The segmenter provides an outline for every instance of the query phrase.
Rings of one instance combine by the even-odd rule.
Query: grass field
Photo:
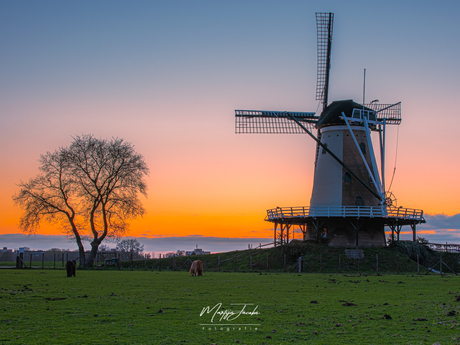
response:
[[[191,277],[185,272],[108,270],[78,271],[76,278],[67,278],[63,270],[19,270],[5,269],[0,271],[0,344],[230,344],[286,344],[290,343],[341,344],[458,344],[460,340],[460,278],[456,276],[422,275],[363,275],[270,273],[238,273],[206,272],[202,277]],[[222,302],[220,311],[228,314],[215,314],[213,326],[202,326],[210,323],[216,309],[210,313],[200,314],[205,306],[212,308]],[[242,309],[249,314],[237,316]]]

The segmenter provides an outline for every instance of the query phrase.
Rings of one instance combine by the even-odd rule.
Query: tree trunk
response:
[[[91,250],[88,256],[85,261],[84,267],[82,268],[92,268],[94,264],[94,260],[96,257],[100,243],[100,242],[96,240],[92,242],[91,243]]]
[[[81,240],[81,238],[76,230],[75,225],[74,227],[73,225],[75,237],[79,252],[79,259],[80,267],[83,268],[84,268],[86,263],[85,260],[85,250]]]

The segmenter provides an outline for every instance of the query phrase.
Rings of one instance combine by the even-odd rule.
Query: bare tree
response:
[[[133,145],[117,138],[109,140],[97,139],[91,135],[76,136],[69,147],[61,148],[52,153],[48,152],[40,157],[40,173],[27,182],[19,182],[20,191],[13,196],[13,201],[24,210],[20,223],[21,229],[26,233],[35,233],[41,222],[60,223],[64,231],[75,239],[79,250],[81,267],[92,266],[100,244],[107,237],[120,238],[127,230],[129,220],[143,215],[145,211],[138,197],[139,192],[145,196],[147,188],[144,179],[148,172],[148,168],[142,156],[134,151]],[[91,246],[90,254],[86,257],[82,242],[83,238],[89,238]]]
[[[124,254],[125,258],[128,259],[133,260],[140,257],[143,253],[144,249],[144,245],[140,243],[137,239],[123,239],[117,243],[116,249],[123,254]]]

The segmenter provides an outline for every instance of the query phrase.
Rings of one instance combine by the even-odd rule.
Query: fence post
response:
[[[203,254],[203,269],[206,269],[206,263],[205,254]]]
[[[16,258],[16,267],[17,269],[22,268],[22,257],[20,257],[24,254],[23,253],[19,253],[18,251],[18,254]]]
[[[30,268],[32,268],[32,253],[29,252],[30,258]]]
[[[64,267],[64,253],[62,253],[62,267]]]
[[[45,254],[43,251],[42,256],[42,269],[44,269],[44,264]]]
[[[417,274],[420,274],[419,261],[419,254],[417,254]]]
[[[173,258],[173,271],[177,270],[176,269],[176,260],[174,256]]]
[[[284,254],[284,272],[286,272],[286,254]]]
[[[54,253],[54,269],[56,269],[56,253]]]
[[[220,254],[218,254],[218,271],[220,271]]]
[[[443,263],[442,258],[442,254],[440,254],[440,274],[442,275],[443,274],[442,269],[443,268],[442,265]]]
[[[269,271],[269,255],[267,252],[267,271]]]
[[[302,257],[299,257],[298,260],[298,273],[302,273]]]
[[[400,272],[399,261],[399,254],[397,254],[397,274],[401,273]]]
[[[341,256],[339,253],[339,273],[341,273]]]
[[[134,268],[133,257],[133,250],[132,248],[130,255],[131,253],[131,270],[135,269]]]
[[[376,275],[378,275],[378,254],[376,254]]]
[[[159,255],[159,271],[161,271],[161,252]]]
[[[144,255],[144,261],[145,259],[144,264],[145,270],[147,270],[147,255]]]

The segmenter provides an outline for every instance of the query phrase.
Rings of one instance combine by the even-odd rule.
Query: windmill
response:
[[[350,100],[339,100],[328,104],[328,95],[334,13],[316,13],[317,35],[318,49],[316,99],[322,102],[322,111],[319,116],[314,112],[299,112],[248,110],[235,110],[235,133],[307,133],[316,143],[315,170],[310,206],[300,207],[279,207],[267,210],[266,221],[274,223],[274,245],[288,243],[295,227],[300,228],[304,240],[314,240],[338,247],[361,246],[385,246],[385,226],[391,227],[393,240],[396,232],[398,241],[402,227],[409,225],[412,230],[414,242],[416,234],[416,225],[425,222],[422,210],[411,209],[396,207],[393,194],[385,189],[385,133],[387,125],[399,125],[401,121],[401,103],[383,104],[373,101],[368,104],[360,104]],[[377,163],[371,137],[371,132],[378,133],[380,150],[380,167]]]

